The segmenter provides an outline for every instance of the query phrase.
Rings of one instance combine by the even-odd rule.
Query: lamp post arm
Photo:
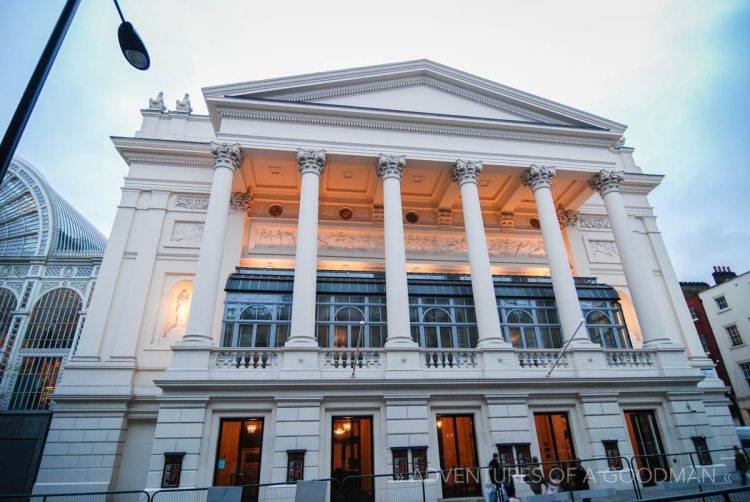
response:
[[[0,145],[0,184],[3,180],[37,100],[58,52],[78,7],[80,0],[67,0],[53,30],[41,56],[34,70],[13,116],[10,122]]]

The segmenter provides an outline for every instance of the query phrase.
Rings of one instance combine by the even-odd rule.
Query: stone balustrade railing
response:
[[[655,363],[655,352],[639,349],[619,349],[617,350],[603,350],[608,366],[621,368],[630,367],[652,367]]]
[[[425,368],[452,369],[472,369],[479,367],[478,358],[479,351],[475,350],[427,349],[422,349],[422,361]]]
[[[560,354],[561,349],[524,349],[516,352],[518,357],[519,366],[523,368],[550,368],[554,363]],[[558,368],[565,368],[569,366],[567,354],[563,354],[557,365]]]
[[[227,368],[269,369],[277,367],[279,349],[258,349],[248,348],[244,349],[238,348],[236,349],[229,349],[213,350],[211,357],[213,361],[213,366],[217,368]]]
[[[322,362],[321,366],[323,369],[336,368],[351,369],[355,366],[358,368],[381,368],[385,359],[384,350],[360,349],[361,350],[351,349],[336,349],[332,350],[325,350],[322,354]]]

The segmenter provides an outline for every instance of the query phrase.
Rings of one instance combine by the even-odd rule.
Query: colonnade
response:
[[[214,311],[204,306],[215,304],[220,281],[219,266],[226,228],[227,213],[233,173],[242,163],[240,144],[210,143],[214,159],[214,173],[194,287],[193,304],[203,308],[192,308],[184,343],[211,343]],[[297,232],[291,327],[287,347],[316,348],[315,323],[318,217],[320,177],[325,169],[326,151],[313,149],[298,149],[296,157],[301,178],[300,200]],[[407,163],[405,155],[381,155],[377,158],[377,173],[383,184],[387,327],[386,347],[416,347],[411,337],[400,180]],[[458,160],[452,168],[451,178],[460,188],[478,333],[478,348],[501,348],[510,346],[502,337],[478,191],[479,176],[483,169],[483,162]],[[565,344],[576,334],[575,344],[591,344],[581,327],[582,313],[551,190],[555,167],[531,165],[522,175],[522,183],[533,191]],[[644,267],[621,195],[622,172],[603,170],[590,179],[590,187],[599,192],[604,201],[646,346],[668,341],[660,322],[653,297],[648,269]]]

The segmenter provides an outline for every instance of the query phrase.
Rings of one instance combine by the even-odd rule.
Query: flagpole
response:
[[[573,340],[584,323],[584,319],[581,320],[578,326],[557,357],[547,374],[546,377],[549,377],[566,351],[570,344]]]
[[[358,361],[358,355],[361,342],[362,334],[362,330],[365,323],[364,320],[361,320],[360,323],[355,352],[354,364],[353,362],[352,367],[353,368],[351,377],[354,378],[357,365]]]

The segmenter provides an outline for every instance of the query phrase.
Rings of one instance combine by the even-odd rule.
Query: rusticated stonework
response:
[[[297,151],[297,158],[299,173],[304,174],[310,172],[320,175],[323,173],[325,168],[326,154],[325,150],[305,149],[299,148]]]

